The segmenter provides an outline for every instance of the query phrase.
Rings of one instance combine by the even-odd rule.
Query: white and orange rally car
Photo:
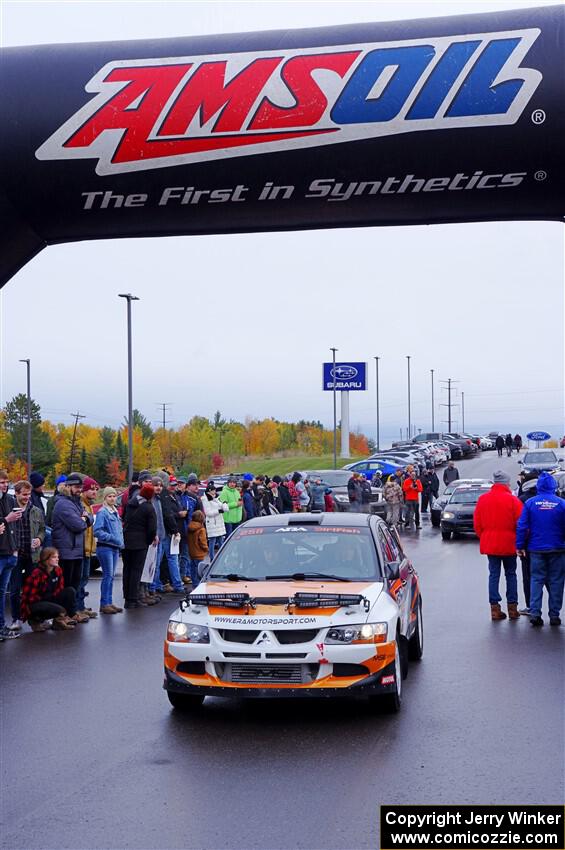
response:
[[[233,697],[332,697],[362,695],[377,699],[392,711],[399,711],[402,697],[402,680],[406,675],[409,658],[420,660],[423,650],[422,602],[418,577],[396,534],[379,518],[364,514],[302,513],[255,518],[239,526],[203,573],[203,581],[170,616],[164,648],[165,688],[172,706],[187,711],[200,705],[206,696]]]

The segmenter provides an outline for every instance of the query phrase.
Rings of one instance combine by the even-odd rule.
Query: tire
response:
[[[202,706],[204,700],[204,696],[198,695],[192,695],[180,694],[175,692],[167,691],[167,696],[171,705],[178,711],[189,712],[196,710]]]
[[[381,696],[376,697],[380,708],[386,713],[394,714],[400,711],[402,703],[402,652],[398,634],[395,643],[395,684],[394,691]]]
[[[442,531],[441,534],[443,540],[446,541],[450,540],[452,535],[452,532],[448,531]]]
[[[423,657],[424,638],[423,629],[422,606],[421,596],[417,607],[417,612],[416,626],[413,634],[408,643],[408,656],[410,660],[418,661]]]

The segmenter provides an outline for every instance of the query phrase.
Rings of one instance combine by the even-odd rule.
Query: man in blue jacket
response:
[[[537,482],[537,495],[526,501],[517,526],[517,550],[520,557],[525,557],[525,549],[529,551],[531,568],[530,623],[535,627],[543,626],[541,612],[543,588],[546,583],[549,598],[548,602],[550,625],[557,626],[561,625],[560,613],[563,601],[565,578],[565,500],[556,496],[557,483],[549,473],[542,472]]]
[[[83,481],[79,474],[73,473],[66,480],[66,493],[61,493],[56,502],[53,510],[52,525],[52,543],[59,550],[60,564],[63,570],[65,587],[72,586],[78,592],[81,579],[84,553],[84,542],[85,530],[93,524],[93,519],[86,511],[81,500]]]

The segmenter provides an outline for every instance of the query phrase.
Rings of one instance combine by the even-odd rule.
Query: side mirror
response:
[[[393,563],[388,563],[386,567],[387,577],[389,581],[393,581],[400,578],[400,562],[395,562]]]
[[[198,574],[200,579],[202,579],[207,570],[207,569],[212,565],[208,562],[201,561],[198,567]]]
[[[520,459],[518,459],[518,462],[521,466],[523,463],[524,462]]]

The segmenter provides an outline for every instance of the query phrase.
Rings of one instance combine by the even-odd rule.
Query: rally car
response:
[[[399,711],[402,698],[402,679],[407,675],[408,659],[420,660],[423,652],[422,601],[417,573],[402,549],[398,536],[378,517],[364,514],[311,513],[257,517],[238,527],[203,574],[203,582],[171,613],[164,648],[164,687],[174,708],[188,711],[200,705],[206,696],[235,697],[332,697],[362,695],[378,700],[388,711]]]

